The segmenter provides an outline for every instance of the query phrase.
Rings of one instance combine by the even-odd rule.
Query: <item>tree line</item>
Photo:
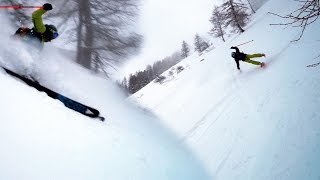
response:
[[[175,65],[183,59],[180,52],[176,52],[171,55],[161,60],[155,62],[151,65],[147,65],[145,70],[139,71],[133,74],[130,74],[128,78],[124,77],[122,81],[116,83],[128,94],[133,94],[138,91],[144,87],[164,72],[170,68]]]

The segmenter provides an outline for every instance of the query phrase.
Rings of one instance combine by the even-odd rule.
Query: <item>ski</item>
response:
[[[98,118],[99,120],[104,121],[105,119],[104,117],[100,116],[100,112],[96,109],[71,99],[63,95],[45,87],[41,85],[37,82],[25,77],[18,74],[6,68],[2,67],[8,74],[17,78],[23,81],[28,85],[32,87],[33,87],[39,91],[44,92],[50,97],[54,99],[56,99],[60,101],[67,107],[84,115],[93,118]]]

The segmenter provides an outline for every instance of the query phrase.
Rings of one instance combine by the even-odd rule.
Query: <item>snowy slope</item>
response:
[[[312,24],[307,28],[302,39],[296,43],[289,43],[300,35],[299,29],[270,26],[269,24],[282,22],[282,20],[267,13],[270,12],[285,14],[295,9],[297,5],[290,0],[269,0],[255,15],[243,34],[234,37],[224,44],[201,56],[194,54],[180,63],[171,71],[176,72],[175,69],[179,66],[183,66],[185,70],[170,76],[169,71],[164,73],[167,78],[162,84],[152,82],[130,98],[134,102],[152,111],[180,137],[181,141],[192,147],[201,158],[212,175],[219,179],[319,179],[320,155],[320,117],[319,113],[320,101],[320,85],[319,68],[307,68],[306,65],[318,62],[320,58],[316,59],[320,52],[319,21]],[[254,39],[252,43],[240,46],[240,50],[249,54],[263,52],[268,57],[258,59],[267,63],[265,70],[253,65],[240,62],[242,72],[237,71],[235,61],[229,56],[232,51],[229,47]]]
[[[1,35],[0,64],[20,73],[32,76],[45,86],[76,100],[97,108],[106,119],[104,123],[84,116],[65,107],[61,102],[49,98],[46,94],[28,86],[23,82],[8,75],[0,67],[0,81],[1,85],[0,102],[0,145],[1,149],[0,158],[0,179],[12,180],[25,179],[39,180],[48,179],[107,179],[120,180],[135,179],[139,180],[144,179],[210,179],[202,164],[183,143],[177,141],[176,137],[152,114],[136,107],[126,101],[120,90],[102,76],[94,75],[77,65],[61,54],[59,49],[47,44],[41,53],[33,52],[23,45],[7,37],[14,31],[6,21],[2,13],[0,22],[3,27],[9,27]]]

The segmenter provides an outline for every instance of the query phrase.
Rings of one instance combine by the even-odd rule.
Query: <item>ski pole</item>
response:
[[[247,42],[237,45],[236,46],[236,47],[249,43],[255,41],[253,40]]]
[[[0,8],[9,8],[7,9],[11,8],[15,9],[28,8],[41,8],[44,6],[31,6],[17,5],[0,5]]]

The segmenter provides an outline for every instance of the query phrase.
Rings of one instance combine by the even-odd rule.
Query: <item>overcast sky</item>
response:
[[[143,47],[139,55],[136,56],[132,59],[120,69],[120,76],[124,76],[130,73],[134,73],[139,70],[144,70],[147,65],[170,55],[174,52],[181,49],[181,44],[184,39],[189,45],[193,45],[193,38],[195,34],[205,35],[209,32],[211,25],[209,21],[214,4],[220,5],[220,0],[142,0],[141,14],[139,22],[140,32],[144,37],[144,42]]]

